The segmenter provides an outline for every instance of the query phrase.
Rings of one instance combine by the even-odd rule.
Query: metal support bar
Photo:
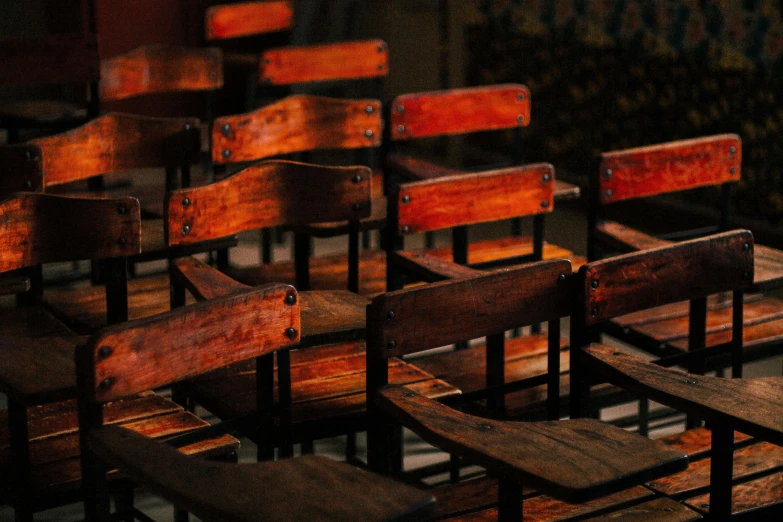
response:
[[[733,446],[734,432],[731,427],[721,424],[715,424],[712,429],[712,447],[710,477],[710,511],[711,519],[720,520],[728,520],[731,515],[732,507]]]
[[[309,266],[311,246],[311,239],[308,234],[298,233],[294,233],[294,247],[296,287],[298,291],[305,291],[310,289],[310,273]]]
[[[505,381],[505,338],[504,333],[489,335],[486,339],[486,386],[488,387],[504,385]],[[505,418],[505,394],[496,394],[488,398],[488,409],[498,418]]]
[[[359,238],[360,234],[359,227],[360,225],[358,221],[349,221],[349,228],[348,267],[348,289],[352,292],[359,293]]]
[[[560,320],[553,320],[548,322],[548,349],[547,374],[547,420],[555,420],[559,419],[560,387]]]
[[[501,477],[498,482],[498,520],[501,522],[521,522],[523,518],[523,512],[522,489],[521,485],[510,479]]]
[[[277,352],[278,372],[279,419],[280,431],[280,458],[288,458],[293,456],[292,423],[292,402],[291,379],[290,350],[285,349]]]

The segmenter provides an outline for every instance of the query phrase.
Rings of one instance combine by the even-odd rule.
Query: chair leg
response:
[[[456,483],[460,481],[461,458],[451,453],[450,457],[449,470],[449,479],[451,483]]]
[[[711,519],[720,520],[728,520],[732,512],[732,487],[733,465],[733,448],[734,432],[731,427],[721,424],[715,424],[712,429],[712,454],[710,474],[710,511]]]
[[[27,409],[24,404],[9,398],[8,408],[10,439],[13,467],[13,475],[17,488],[14,503],[15,518],[16,522],[32,522],[34,517],[28,492],[28,487],[30,476],[30,457]]]
[[[521,486],[511,479],[500,478],[498,485],[498,494],[499,498],[498,509],[498,520],[502,522],[521,522],[523,518],[523,511],[522,490]]]
[[[134,522],[135,518],[133,509],[134,505],[134,492],[132,487],[126,487],[121,489],[114,494],[116,515],[117,515],[119,519],[125,522]]]
[[[357,449],[357,442],[356,438],[357,436],[355,432],[347,434],[346,449],[346,462],[351,462],[356,459]]]

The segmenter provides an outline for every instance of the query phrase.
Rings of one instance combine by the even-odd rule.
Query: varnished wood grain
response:
[[[602,154],[599,178],[601,202],[607,203],[706,186],[738,181],[740,177],[741,163],[741,141],[738,135],[727,134],[661,144],[619,151],[609,152]]]
[[[379,346],[384,347],[384,357],[393,357],[498,333],[518,327],[568,315],[569,280],[571,272],[570,262],[563,260],[552,260],[462,279],[432,284],[417,288],[386,293],[375,298],[367,310],[368,323],[376,326]],[[450,314],[443,314],[444,303],[448,303]]]
[[[418,280],[429,282],[434,282],[449,279],[456,279],[479,275],[481,271],[466,266],[451,262],[429,254],[421,252],[400,251],[390,253],[391,262],[402,267],[407,271],[415,275]]]
[[[366,167],[326,167],[286,161],[271,161],[249,167],[219,182],[200,187],[173,191],[167,195],[167,239],[169,245],[191,244],[232,235],[243,231],[275,226],[361,218],[370,215],[371,187],[370,169]]]
[[[12,38],[0,39],[0,61],[3,65],[0,72],[0,85],[17,84],[25,85],[52,84],[85,83],[98,80],[100,76],[97,35],[72,34],[31,38]]]
[[[416,181],[460,174],[465,174],[465,172],[440,165],[433,162],[411,156],[400,154],[390,154],[385,159],[385,165],[384,172],[397,174],[404,179],[412,181]]]
[[[387,386],[378,393],[379,407],[429,442],[447,451],[460,455],[489,469],[503,477],[513,478],[540,491],[571,502],[581,502],[619,491],[643,480],[645,476],[662,476],[687,467],[687,456],[661,444],[592,419],[582,419],[552,422],[531,422],[519,423],[490,420],[465,414],[409,391],[403,386]]]
[[[287,295],[297,296],[295,290],[287,285],[271,285],[240,294],[179,309],[166,316],[143,319],[108,328],[98,334],[86,349],[93,363],[82,369],[92,375],[94,400],[104,402],[163,385],[240,361],[298,344],[300,332],[299,305],[285,303]],[[176,330],[178,335],[169,335]]]
[[[732,489],[732,515],[736,515],[751,512],[757,509],[783,504],[783,471],[774,474],[741,484],[735,485]],[[686,505],[705,513],[709,513],[710,503],[709,494],[694,497],[685,501]],[[757,516],[761,515],[760,521],[764,519],[762,510]]]
[[[536,164],[473,174],[466,174],[408,183],[401,185],[397,197],[397,221],[395,228],[398,234],[410,234],[479,223],[540,214],[551,212],[554,206],[553,191],[554,169],[551,164]]]
[[[152,93],[191,91],[205,91],[219,89],[223,84],[223,63],[221,50],[217,48],[192,48],[156,45],[147,45],[133,50],[127,53],[101,61],[101,71],[100,94],[102,102],[113,101]]]
[[[733,231],[650,250],[628,254],[588,264],[580,269],[580,284],[584,283],[586,322],[590,324],[643,309],[731,290],[748,288],[753,278],[753,237],[749,231]]]
[[[588,363],[613,382],[652,399],[707,420],[712,420],[730,425],[743,432],[779,444],[783,443],[783,393],[783,377],[732,379],[687,374],[650,363],[603,345],[594,344],[586,350]]]
[[[365,41],[345,42],[297,47],[289,47],[267,50],[262,54],[259,69],[259,80],[262,84],[275,85],[288,85],[322,81],[349,80],[380,77],[388,74],[388,49],[384,40],[367,40]]]
[[[14,192],[26,191],[31,192],[39,192],[43,190],[44,183],[42,165],[42,153],[40,148],[34,145],[22,144],[14,145],[0,146],[0,200],[4,199]]]
[[[666,498],[661,498],[600,516],[584,519],[591,522],[622,522],[626,521],[641,522],[689,522],[699,520],[703,518],[700,514],[673,500]]]
[[[530,119],[530,92],[526,86],[517,84],[506,84],[403,95],[396,97],[392,102],[390,123],[392,140],[401,140],[451,134],[457,134],[528,126]]]
[[[233,279],[214,268],[192,257],[176,259],[173,263],[174,272],[190,293],[199,301],[213,299],[248,290],[250,287]]]
[[[132,197],[108,200],[74,198],[36,193],[18,193],[0,203],[0,272],[51,262],[128,256],[140,253],[140,210],[138,201]]]
[[[257,160],[279,155],[322,149],[351,149],[380,146],[382,122],[381,121],[380,102],[376,100],[348,100],[306,95],[293,95],[249,113],[216,118],[212,128],[212,159],[214,163],[221,164]]]
[[[90,443],[95,452],[107,461],[117,463],[121,469],[143,484],[151,485],[157,492],[205,521],[247,522],[260,520],[279,521],[308,520],[388,520],[404,513],[411,514],[432,508],[434,500],[429,493],[324,457],[310,456],[273,462],[250,464],[229,464],[189,459],[174,449],[128,431],[108,426],[91,434]]]
[[[97,175],[131,169],[151,167],[178,166],[184,163],[196,163],[200,149],[199,122],[193,118],[155,118],[115,113],[110,113],[97,118],[82,126],[67,132],[29,141],[42,149],[45,186],[81,180]]]
[[[601,242],[606,244],[621,251],[643,250],[671,245],[671,241],[663,240],[613,221],[604,221],[596,226],[595,232],[600,238]]]
[[[711,452],[712,434],[711,430],[704,427],[699,427],[658,439],[661,442],[687,453],[691,461],[710,453]],[[752,437],[740,432],[735,431],[734,436],[734,445],[748,442]]]
[[[219,40],[286,30],[292,29],[294,20],[294,7],[292,1],[256,1],[212,6],[206,10],[205,21],[206,40]]]

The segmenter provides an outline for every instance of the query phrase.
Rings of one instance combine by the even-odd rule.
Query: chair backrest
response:
[[[393,231],[400,236],[519,217],[539,215],[552,212],[554,205],[554,168],[551,164],[542,163],[476,173],[452,175],[428,180],[400,184],[398,192],[390,197],[391,210],[389,214]]]
[[[518,84],[506,84],[402,95],[394,98],[389,108],[389,136],[392,141],[404,141],[412,139],[523,127],[528,125],[530,120],[530,92],[526,86]]]
[[[603,153],[598,176],[598,200],[603,204],[687,190],[699,187],[719,185],[739,181],[741,173],[741,140],[736,134],[725,134]]]
[[[382,117],[380,111],[380,102],[376,100],[343,100],[318,96],[294,95],[249,113],[219,118],[214,121],[212,133],[212,158],[214,163],[219,165],[268,158],[273,156],[324,149],[355,149],[377,147],[381,144]]]
[[[67,197],[35,193],[17,193],[0,203],[0,273],[46,263],[91,259],[101,259],[125,257],[141,253],[141,226],[139,201],[133,198],[100,199]]]
[[[415,353],[424,350],[504,332],[516,328],[562,318],[569,314],[571,265],[569,260],[550,260],[492,272],[462,279],[429,284],[382,294],[373,299],[367,310],[368,335],[367,340],[368,359],[370,351],[375,359],[386,359]]]
[[[205,37],[207,41],[221,40],[288,30],[293,27],[294,19],[294,6],[292,1],[265,1],[245,2],[212,6],[205,11]]]
[[[41,149],[34,145],[18,144],[16,145],[0,146],[0,200],[4,199],[14,192],[43,192],[43,174]]]
[[[222,51],[217,48],[195,48],[155,45],[147,45],[118,56],[102,60],[100,66],[101,71],[100,94],[102,102],[119,100],[143,95],[168,92],[203,91],[211,91],[221,88],[223,84],[223,60]]]
[[[97,82],[100,78],[100,71],[97,35],[74,34],[18,39],[0,39],[0,61],[3,65],[0,71],[0,85],[41,85],[90,83]]]
[[[49,186],[77,181],[104,174],[139,168],[162,167],[174,168],[197,163],[200,149],[199,120],[194,118],[157,118],[115,113],[109,113],[70,131],[29,141],[31,145],[40,146],[43,165],[44,185]]]
[[[746,289],[752,283],[754,270],[753,255],[753,237],[751,231],[731,231],[664,247],[622,255],[583,265],[579,271],[578,290],[582,298],[577,301],[574,315],[589,326],[623,315],[646,309],[686,300],[701,298],[722,292]]]
[[[77,353],[78,369],[81,380],[82,396],[94,403],[104,403],[163,386],[241,361],[259,357],[297,345],[300,337],[300,305],[295,289],[289,285],[273,284],[181,308],[169,313],[128,322],[104,329],[93,336],[90,343],[79,348]]]
[[[291,85],[323,81],[356,80],[382,77],[388,75],[388,47],[383,40],[368,40],[295,47],[287,47],[268,50],[261,54],[259,69],[259,83],[263,85]]]
[[[249,167],[221,181],[205,186],[174,191],[167,195],[166,212],[166,232],[168,245],[191,244],[232,235],[244,231],[276,226],[295,225],[345,220],[357,220],[370,215],[372,190],[370,169],[366,167],[330,167],[278,160],[265,162]]]

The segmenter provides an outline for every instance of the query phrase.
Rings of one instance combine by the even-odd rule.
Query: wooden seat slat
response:
[[[641,522],[689,522],[699,520],[703,518],[700,514],[673,500],[665,498],[661,498],[617,511],[584,520],[591,522],[622,522],[626,521]]]
[[[783,319],[774,319],[743,328],[743,349],[746,358],[752,359],[753,352],[758,349],[770,344],[776,344],[783,340]],[[729,342],[731,340],[732,330],[728,329],[707,334],[706,339],[706,346],[709,347]],[[686,338],[672,341],[669,346],[682,351],[687,351],[688,347],[688,340]]]
[[[711,452],[712,434],[711,430],[704,427],[700,427],[683,432],[658,439],[661,442],[675,448],[686,452],[692,462]],[[736,445],[750,441],[751,437],[735,430],[734,435],[734,444]]]
[[[733,486],[732,491],[732,515],[734,516],[764,508],[768,508],[783,503],[783,471],[771,475]],[[686,505],[707,514],[710,506],[709,494],[704,494],[684,501]]]
[[[688,316],[689,312],[689,302],[680,302],[635,312],[613,319],[612,322],[624,327],[630,327],[655,321]],[[707,302],[708,311],[716,310],[732,306],[732,297],[731,293],[720,293],[708,297]],[[766,298],[761,294],[746,294],[744,300],[746,305]]]

